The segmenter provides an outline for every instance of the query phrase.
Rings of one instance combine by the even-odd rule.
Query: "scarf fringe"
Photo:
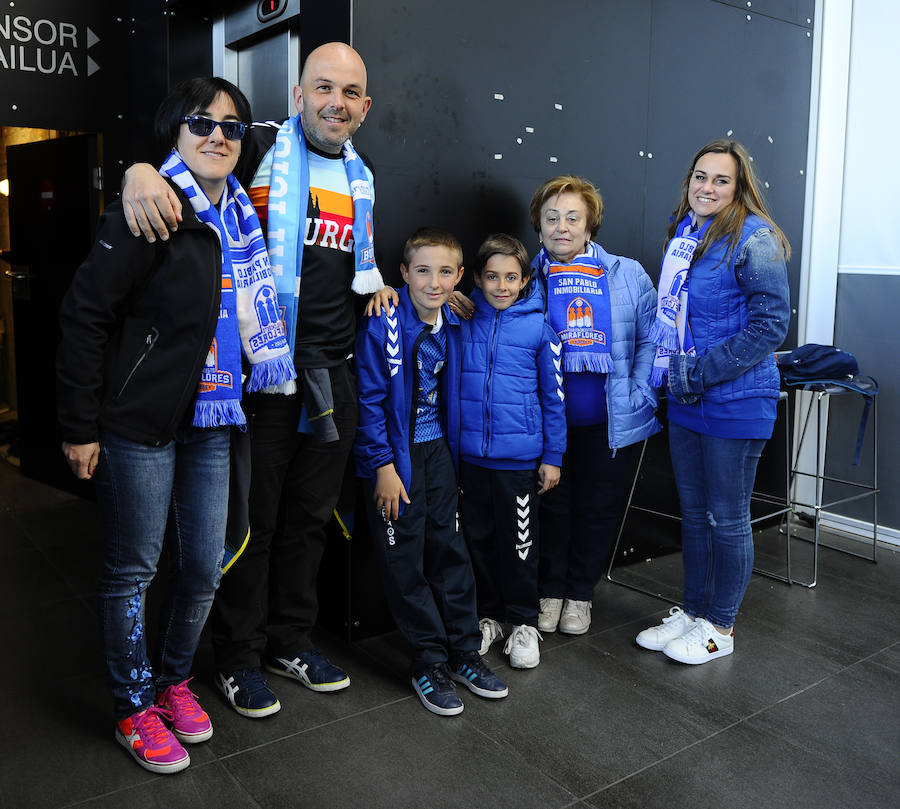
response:
[[[564,354],[563,362],[565,371],[571,373],[579,373],[583,372],[592,373],[611,373],[614,369],[612,358],[609,353],[603,354],[591,352],[570,352]]]
[[[354,292],[361,295],[371,294],[384,288],[384,282],[380,272],[376,266],[375,268],[368,270],[356,272],[354,276],[351,287]]]
[[[250,393],[288,383],[296,379],[296,373],[292,359],[288,352],[253,365],[250,376],[246,384],[246,391]],[[295,391],[297,385],[293,382]]]
[[[229,426],[236,426],[240,427],[246,425],[246,419],[238,401],[231,399],[225,400],[198,400],[196,404],[192,426],[202,429]]]
[[[661,347],[669,351],[677,352],[680,348],[677,330],[674,325],[662,321],[657,317],[652,324],[649,333],[649,339]]]
[[[226,188],[219,206],[213,205],[193,176],[177,150],[173,149],[159,170],[162,175],[168,177],[185,193],[196,216],[216,233],[221,248],[223,289],[225,280],[234,293],[223,297],[210,354],[215,359],[214,368],[204,367],[201,375],[193,421],[194,427],[207,428],[229,425],[245,427],[246,419],[240,405],[241,387],[231,382],[242,378],[241,357],[242,349],[251,366],[250,390],[281,383],[296,376],[281,323],[276,323],[275,301],[277,292],[273,283],[265,241],[256,213],[245,191],[231,173],[226,177]],[[267,301],[265,323],[261,321],[262,311],[255,303],[260,296]],[[235,279],[248,274],[252,268],[253,280],[249,285],[235,283]],[[219,374],[230,377],[228,384],[219,382]]]
[[[668,370],[659,366],[654,365],[652,368],[649,383],[652,388],[659,388],[664,386],[667,384]]]

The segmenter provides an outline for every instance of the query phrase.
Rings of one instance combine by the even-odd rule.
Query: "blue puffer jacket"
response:
[[[691,265],[689,277],[690,288],[689,321],[697,349],[696,356],[674,355],[669,359],[669,420],[689,429],[722,437],[747,438],[766,438],[771,434],[780,386],[780,379],[773,353],[785,339],[790,319],[790,294],[783,250],[765,220],[749,214],[736,248],[729,254],[727,238],[715,243]]]
[[[630,258],[608,254],[598,243],[592,242],[587,247],[607,271],[611,302],[612,331],[611,354],[615,369],[607,376],[606,395],[609,421],[608,430],[610,447],[615,450],[643,440],[659,431],[662,427],[655,416],[657,401],[656,393],[649,385],[650,372],[656,349],[649,337],[649,330],[655,316],[656,302],[655,288],[640,263]],[[546,280],[542,272],[536,271],[544,296]]]
[[[407,287],[399,290],[400,304],[389,313],[360,320],[355,344],[359,406],[359,420],[354,447],[357,473],[360,477],[375,478],[377,468],[392,462],[407,492],[411,490],[412,475],[410,453],[413,400],[418,387],[417,349],[432,327],[422,322],[409,297]],[[456,464],[458,460],[460,421],[459,402],[460,322],[445,304],[442,313],[447,340],[447,359],[439,377],[438,399],[444,433]],[[401,500],[400,511],[406,506]]]
[[[492,308],[477,288],[471,294],[476,311],[471,321],[461,321],[463,344],[460,394],[462,429],[459,450],[464,461],[495,469],[533,469],[538,461],[559,467],[565,450],[566,430],[561,365],[561,342],[543,316],[543,296],[533,283],[529,294],[501,312]]]

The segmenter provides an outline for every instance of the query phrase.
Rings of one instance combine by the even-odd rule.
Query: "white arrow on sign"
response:
[[[87,59],[87,75],[90,76],[92,75],[100,69],[100,67],[88,54]]]
[[[86,26],[86,30],[87,34],[86,38],[87,40],[87,47],[88,49],[100,41],[99,39],[90,28]]]

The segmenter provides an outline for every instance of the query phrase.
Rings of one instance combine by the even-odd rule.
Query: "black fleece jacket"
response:
[[[76,274],[60,308],[62,339],[57,356],[57,404],[63,439],[76,445],[98,441],[101,428],[110,430],[130,440],[155,447],[168,442],[189,413],[216,328],[221,296],[221,249],[215,232],[197,219],[188,200],[176,186],[171,185],[182,202],[183,222],[168,241],[150,244],[128,231],[120,200],[109,204],[100,219],[95,244]]]

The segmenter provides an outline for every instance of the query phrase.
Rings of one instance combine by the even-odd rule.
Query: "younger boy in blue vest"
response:
[[[426,709],[440,715],[457,715],[464,709],[452,680],[460,682],[481,697],[504,698],[509,691],[479,656],[481,637],[476,609],[474,574],[465,542],[458,529],[456,462],[459,434],[459,396],[460,322],[445,303],[463,273],[461,245],[450,233],[436,228],[420,228],[405,244],[401,273],[407,285],[399,291],[399,304],[385,315],[364,319],[357,333],[356,350],[360,418],[355,447],[358,474],[365,479],[370,524],[387,600],[396,625],[412,647],[412,685]]]
[[[463,323],[463,350],[461,371],[460,514],[476,577],[483,655],[502,633],[501,621],[514,625],[504,649],[513,668],[533,668],[539,664],[538,521],[538,496],[559,483],[561,460],[566,448],[566,416],[562,380],[560,339],[545,319],[542,295],[536,284],[528,286],[530,270],[527,252],[520,241],[503,233],[488,237],[479,249],[473,317]]]

